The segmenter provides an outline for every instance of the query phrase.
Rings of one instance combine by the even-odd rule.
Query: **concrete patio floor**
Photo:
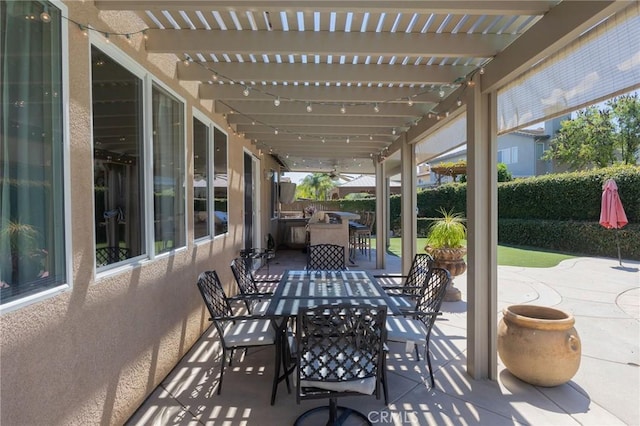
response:
[[[474,380],[466,373],[466,275],[456,277],[454,285],[462,291],[462,301],[442,304],[444,315],[436,322],[431,339],[431,349],[436,385],[431,389],[425,364],[405,352],[404,345],[391,344],[388,360],[389,406],[372,396],[341,398],[339,404],[354,408],[366,414],[374,424],[413,425],[640,425],[640,262],[623,261],[622,268],[616,259],[576,258],[564,261],[554,268],[499,267],[499,310],[510,304],[528,303],[556,307],[573,313],[582,343],[581,366],[572,380],[566,384],[552,388],[535,387],[517,379],[499,364],[498,381]],[[247,356],[237,352],[232,367],[226,367],[222,395],[216,395],[221,354],[216,333],[211,327],[130,419],[128,425],[291,425],[297,416],[311,407],[328,404],[327,400],[306,401],[296,405],[295,389],[288,395],[284,382],[280,384],[275,405],[271,406],[269,401],[275,351],[271,347],[250,350]],[[270,266],[269,274],[276,277],[286,268],[302,269],[305,257],[299,252],[280,251]],[[376,273],[399,273],[400,258],[388,255],[386,270],[376,270],[373,262],[360,255],[352,269],[368,269]],[[266,276],[266,268],[262,268],[256,276]]]

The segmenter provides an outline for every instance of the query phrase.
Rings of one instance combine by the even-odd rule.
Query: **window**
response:
[[[537,142],[536,145],[536,159],[541,159],[545,152],[545,146],[544,142]]]
[[[223,132],[214,127],[214,179],[213,183],[214,191],[214,211],[215,235],[220,235],[228,232],[228,211],[227,207],[228,197],[228,182],[227,159],[227,137]]]
[[[271,176],[270,180],[271,192],[271,218],[274,219],[278,218],[278,190],[279,186],[278,182],[279,178],[279,174],[274,170],[270,170],[269,173]]]
[[[209,165],[210,167],[210,131],[209,127],[194,117],[193,122],[193,153],[194,175],[193,187],[194,195],[194,238],[196,239],[205,237],[210,235],[210,225],[209,191],[211,187]]]
[[[155,253],[163,253],[185,245],[186,241],[185,210],[184,130],[184,109],[183,104],[158,86],[154,85],[152,91],[153,162],[153,178]]]
[[[94,179],[94,215],[96,246],[96,264],[98,268],[122,261],[145,253],[144,214],[143,190],[144,186],[143,141],[143,81],[137,77],[93,45],[91,50],[92,70],[92,98],[94,153],[93,157]]]
[[[32,1],[0,2],[0,97],[3,101],[0,122],[0,304],[6,304],[60,285],[66,281],[64,186],[64,173],[62,27],[60,10],[48,3]]]
[[[518,162],[518,147],[505,148],[507,149],[498,150],[497,161],[499,163],[509,164],[513,164]]]

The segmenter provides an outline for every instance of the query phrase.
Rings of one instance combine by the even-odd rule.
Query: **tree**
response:
[[[497,174],[498,182],[507,182],[513,180],[512,174],[508,169],[507,165],[504,163],[498,163],[497,166]]]
[[[640,148],[640,100],[637,94],[618,97],[607,102],[607,106],[611,108],[614,119],[614,123],[617,129],[617,144],[620,150],[621,157],[623,164],[636,164],[638,151]]]
[[[296,194],[297,198],[304,198],[316,200],[327,200],[328,193],[335,185],[335,184],[329,175],[325,173],[315,173],[306,176],[296,188]]]
[[[614,163],[615,157],[614,153],[615,145],[614,127],[610,119],[610,111],[598,109],[592,106],[577,112],[577,118],[563,121],[556,137],[551,140],[550,148],[543,157],[545,160],[555,159],[572,167],[578,169],[596,166],[605,167]]]
[[[542,158],[548,160],[554,159],[578,169],[596,166],[605,167],[620,162],[627,164],[636,164],[638,152],[640,145],[640,101],[636,94],[617,97],[605,103],[607,109],[599,109],[594,106],[577,112],[577,118],[562,122],[560,131],[551,141],[550,148]]]

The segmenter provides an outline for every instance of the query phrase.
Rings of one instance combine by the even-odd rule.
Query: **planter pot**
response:
[[[574,326],[575,320],[571,314],[557,309],[532,305],[513,305],[503,309],[503,317],[498,326],[498,352],[506,368],[515,376],[524,381],[534,385],[548,387],[556,386],[567,382],[573,377],[579,368],[581,356],[581,341]]]
[[[453,278],[465,272],[467,268],[466,262],[464,260],[464,256],[466,253],[466,248],[444,248],[436,249],[427,245],[424,250],[434,258],[434,267],[442,268],[448,270],[452,278],[451,282],[448,285],[444,301],[451,302],[462,300],[460,290],[455,287],[453,283]]]

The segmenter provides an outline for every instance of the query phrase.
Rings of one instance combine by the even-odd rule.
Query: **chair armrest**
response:
[[[226,298],[229,300],[246,300],[259,299],[263,299],[272,297],[273,293],[254,293],[250,294],[240,294],[230,297]]]
[[[438,311],[439,312],[427,311],[405,310],[401,310],[403,311],[399,314],[395,314],[388,311],[387,316],[416,316],[420,317],[429,316],[438,316],[442,315],[442,312]]]
[[[209,320],[212,321],[232,321],[253,320],[277,320],[282,318],[281,316],[267,315],[238,315],[236,316],[232,316],[210,317]]]
[[[254,282],[258,284],[259,283],[279,283],[280,281],[279,279],[276,279],[272,280],[255,280]]]
[[[384,275],[373,275],[374,278],[406,278],[409,276],[405,275],[396,275],[392,274],[386,275],[386,274]]]

